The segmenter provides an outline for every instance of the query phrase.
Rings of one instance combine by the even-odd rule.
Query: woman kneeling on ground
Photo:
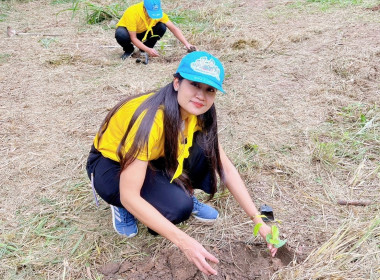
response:
[[[172,81],[157,92],[133,96],[123,100],[110,111],[103,122],[94,140],[87,163],[87,171],[97,192],[111,206],[114,228],[118,233],[127,237],[134,237],[138,231],[136,219],[146,225],[151,233],[158,233],[172,242],[203,272],[208,275],[216,275],[217,271],[211,267],[207,260],[218,264],[218,259],[207,251],[200,243],[174,225],[187,220],[192,214],[195,218],[208,222],[215,221],[219,215],[218,211],[211,207],[198,201],[194,194],[194,189],[200,189],[213,196],[217,188],[217,174],[249,217],[256,223],[263,223],[259,233],[264,239],[272,229],[263,222],[237,170],[227,156],[218,142],[216,109],[214,103],[217,90],[223,92],[224,68],[218,59],[206,52],[197,51],[188,54],[181,61]],[[272,257],[278,249],[268,244]]]

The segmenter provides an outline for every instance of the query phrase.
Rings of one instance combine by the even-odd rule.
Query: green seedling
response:
[[[266,235],[266,241],[271,244],[276,248],[279,248],[286,244],[287,240],[283,240],[279,239],[279,230],[277,226],[273,225],[271,228],[272,233]],[[256,224],[253,230],[254,237],[255,236],[257,236],[262,225],[262,223],[257,223],[259,224]],[[263,215],[259,216],[261,217],[265,216]]]

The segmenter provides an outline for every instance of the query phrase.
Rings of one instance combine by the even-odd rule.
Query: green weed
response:
[[[331,166],[335,165],[338,161],[339,160],[335,157],[336,145],[335,143],[324,142],[320,142],[316,139],[316,146],[313,152],[312,158],[313,160],[321,163],[327,166]]]
[[[75,0],[71,8],[60,11],[58,14],[62,12],[68,11],[72,11],[72,20],[79,11],[84,11],[86,23],[91,24],[96,24],[102,22],[106,20],[119,20],[121,16],[125,9],[125,7],[119,3],[113,3],[104,7],[101,6],[88,1],[79,0]]]

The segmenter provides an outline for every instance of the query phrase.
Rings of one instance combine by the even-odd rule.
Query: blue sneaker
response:
[[[217,210],[206,204],[199,202],[195,196],[192,196],[193,202],[193,208],[192,213],[195,218],[204,222],[214,222],[218,218],[219,214]]]
[[[114,228],[116,232],[120,235],[126,236],[126,237],[130,238],[135,236],[138,232],[138,230],[135,217],[125,209],[111,205],[110,205],[112,213],[113,223]]]

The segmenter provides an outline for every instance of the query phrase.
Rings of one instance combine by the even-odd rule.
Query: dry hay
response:
[[[225,149],[238,167],[257,205],[268,204],[274,208],[276,219],[281,220],[280,230],[297,260],[309,256],[305,262],[279,270],[272,278],[293,279],[340,279],[377,279],[379,275],[378,225],[370,229],[378,221],[380,181],[379,172],[379,69],[380,61],[378,12],[365,8],[374,6],[373,1],[367,1],[361,6],[338,6],[323,12],[319,5],[285,1],[219,1],[217,10],[215,2],[207,1],[201,7],[194,1],[167,1],[167,9],[195,10],[195,18],[205,25],[181,26],[188,38],[201,49],[210,51],[222,60],[226,68],[226,95],[217,97],[220,138]],[[0,160],[1,233],[0,274],[3,279],[59,278],[63,279],[102,278],[100,268],[109,263],[138,262],[150,257],[159,258],[171,245],[166,239],[149,235],[143,225],[139,224],[140,234],[132,240],[125,240],[114,233],[110,219],[109,207],[103,202],[95,207],[84,168],[87,154],[96,130],[108,110],[125,96],[159,87],[169,82],[180,58],[186,51],[170,36],[165,36],[163,55],[146,66],[131,60],[123,62],[119,60],[122,50],[117,45],[108,24],[91,26],[84,24],[79,16],[70,21],[71,13],[55,14],[71,4],[52,5],[49,1],[1,2],[8,16],[0,24],[5,36],[0,42],[0,119],[3,156]],[[221,213],[221,219],[211,228],[198,224],[192,219],[179,226],[211,250],[221,250],[232,244],[262,244],[262,240],[252,237],[252,224],[228,193],[219,193],[211,202]],[[6,37],[5,30],[8,25],[28,33],[57,34],[61,36],[22,35]],[[368,207],[339,206],[335,203],[339,200],[369,200],[373,203]],[[204,12],[211,16],[203,20]],[[96,1],[105,5],[110,1]]]
[[[278,272],[275,279],[376,279],[376,275],[379,271],[380,267],[380,257],[378,252],[380,236],[380,217],[378,216],[368,222],[364,222],[354,218],[346,222],[336,229],[333,236],[319,248],[315,249],[301,265]],[[367,274],[362,272],[367,270]]]

